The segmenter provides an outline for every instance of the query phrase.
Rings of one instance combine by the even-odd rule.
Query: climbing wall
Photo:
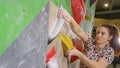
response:
[[[49,4],[50,0],[35,0],[37,1],[29,0],[0,0],[0,36],[0,68],[44,68],[46,67],[46,63],[45,63],[47,47],[48,37],[48,27],[49,9]],[[58,7],[61,3],[70,13],[70,6],[67,6],[70,5],[70,1],[69,0],[65,0],[64,2],[61,0],[53,0],[53,4],[54,2]],[[67,5],[68,2],[69,4]]]
[[[46,64],[45,62],[47,42],[48,40],[48,21],[49,13],[48,15],[49,11],[49,2],[41,11],[25,28],[14,41],[4,52],[0,57],[0,68],[45,68]],[[14,29],[18,28],[16,27],[17,28],[12,28]]]
[[[30,0],[0,0],[0,68],[46,68],[46,61],[45,63],[47,50],[48,43],[47,45],[48,39],[48,30],[49,18],[51,17],[49,13],[50,9],[50,1],[52,1],[57,7],[61,5],[72,15],[71,6],[71,0],[34,0],[36,1]],[[81,26],[86,33],[88,33],[91,31],[93,24],[93,22],[95,7],[96,6],[93,2],[93,5],[89,4],[91,1],[95,1],[93,0],[84,0],[87,8],[85,9],[87,10],[86,13],[87,15]],[[60,62],[61,64],[62,66],[62,62]],[[90,28],[85,28],[88,27]],[[89,11],[90,10],[92,11]]]
[[[26,25],[27,27],[29,23],[30,24],[33,19],[38,15],[48,2],[48,0],[43,0],[45,1],[39,0],[34,1],[30,0],[24,0],[26,1],[18,0],[0,0],[0,9],[1,7],[0,12],[0,33],[1,31],[0,36],[0,43],[1,41],[0,46],[1,44],[0,49],[0,54],[1,56],[4,52],[14,41],[26,27]]]

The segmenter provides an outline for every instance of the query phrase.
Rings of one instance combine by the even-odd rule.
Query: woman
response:
[[[96,38],[94,41],[91,37],[91,35],[89,35],[85,34],[82,30],[77,24],[73,18],[73,17],[70,16],[68,12],[64,9],[63,9],[59,12],[58,16],[62,16],[66,21],[70,23],[72,29],[77,36],[82,39],[83,43],[84,41],[85,48],[83,52],[84,53],[82,53],[76,49],[74,47],[73,50],[69,51],[68,50],[68,54],[71,56],[72,55],[78,56],[81,61],[80,68],[105,68],[110,64],[111,64],[114,58],[114,54],[116,54],[117,46],[119,46],[119,40],[118,42],[119,34],[117,27],[110,25],[104,24],[97,28],[96,33]]]

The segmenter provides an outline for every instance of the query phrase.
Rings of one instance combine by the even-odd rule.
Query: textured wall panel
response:
[[[34,0],[36,1],[30,0],[0,0],[0,57],[5,51],[15,40],[26,27],[26,25],[27,27],[29,23],[30,24],[33,19],[38,15],[41,10],[42,12],[42,10],[49,1],[50,0]]]
[[[48,36],[48,19],[49,15],[48,17],[49,13],[49,4],[47,4],[47,5],[39,14],[24,30],[14,42],[5,52],[0,58],[0,68],[46,68],[45,60],[46,56]]]

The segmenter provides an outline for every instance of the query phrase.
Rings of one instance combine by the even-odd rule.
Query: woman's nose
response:
[[[98,37],[102,35],[100,34],[99,32],[97,35]]]

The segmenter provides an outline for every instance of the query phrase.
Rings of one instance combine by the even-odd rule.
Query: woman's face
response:
[[[97,27],[96,34],[96,43],[101,44],[107,43],[108,41],[112,39],[112,38],[109,34],[109,32],[107,28],[103,27],[99,27],[98,29]]]

